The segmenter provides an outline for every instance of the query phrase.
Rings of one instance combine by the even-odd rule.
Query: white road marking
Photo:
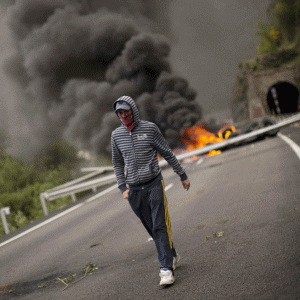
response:
[[[116,184],[107,189],[101,192],[100,193],[93,196],[87,200],[85,201],[89,202],[93,201],[104,195],[109,192],[117,188],[118,186],[118,184]]]
[[[200,158],[197,162],[196,164],[198,165],[202,163],[204,160],[203,158]]]
[[[165,189],[165,191],[167,191],[171,188],[172,188],[174,184],[172,183],[168,185]]]
[[[81,203],[77,205],[53,217],[31,228],[26,231],[2,243],[0,246],[1,247],[9,243],[26,235],[37,229],[42,227],[42,226],[46,225],[59,218],[79,208],[85,204],[83,203]],[[93,196],[87,200],[86,201],[86,202],[90,202],[96,199],[113,190],[117,188],[118,186],[117,184],[103,191],[98,194]]]
[[[79,208],[85,204],[81,203],[77,205],[53,217],[39,224],[8,240],[0,244],[0,248],[1,247],[7,244],[24,236],[32,232],[37,229],[42,227],[63,216]],[[119,184],[116,184],[98,194],[93,196],[87,200],[86,201],[86,202],[90,202],[95,200],[113,190],[117,188]],[[170,183],[165,189],[165,191],[166,191],[173,187],[174,183]]]
[[[291,147],[294,152],[295,152],[299,159],[300,159],[300,148],[296,143],[286,136],[280,133],[276,134]]]
[[[37,229],[40,228],[45,225],[75,210],[84,205],[81,203],[51,218],[37,225],[10,239],[0,244],[0,248],[1,247],[15,240],[20,238]]]

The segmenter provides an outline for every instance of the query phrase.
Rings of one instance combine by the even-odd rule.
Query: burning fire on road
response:
[[[276,128],[271,125],[276,125],[276,120],[272,117],[267,116],[260,118],[250,120],[241,128],[237,129],[233,126],[229,124],[226,124],[221,127],[213,124],[208,124],[205,122],[198,123],[180,132],[182,147],[173,150],[174,154],[177,155],[192,151],[195,153],[207,153],[209,149],[213,149],[213,145],[209,147],[205,150],[205,146],[212,145],[232,139],[226,146],[222,145],[222,151],[229,148],[242,146],[256,141],[260,141],[266,138],[276,137],[280,127]],[[189,157],[182,161],[188,162],[192,162],[201,158],[197,155],[188,157],[189,154],[185,154],[180,158]],[[220,154],[221,150],[211,150],[208,154],[204,155],[205,157]],[[269,126],[270,128],[262,132],[258,129],[262,129]],[[243,139],[233,140],[234,138],[241,136]],[[194,151],[192,150],[200,149],[204,147],[203,151]],[[247,134],[257,130],[256,134]],[[216,145],[216,149],[220,149],[220,145]]]
[[[221,142],[229,138],[232,132],[236,131],[235,127],[229,124],[226,124],[216,133],[211,132],[206,128],[205,123],[201,122],[182,131],[181,134],[181,141],[184,148],[179,150],[175,150],[176,153],[192,151],[192,150],[203,147],[207,145],[216,143]],[[221,153],[221,150],[212,150],[205,156],[211,156],[216,155]],[[193,156],[188,160],[196,160],[200,158],[197,156]]]

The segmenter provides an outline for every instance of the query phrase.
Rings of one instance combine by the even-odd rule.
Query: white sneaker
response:
[[[166,285],[170,285],[174,283],[175,279],[173,275],[173,272],[170,270],[165,270],[167,271],[161,270],[160,271],[159,275],[161,278],[160,285],[162,286]]]
[[[173,257],[173,267],[172,265],[173,268],[173,272],[175,270],[178,264],[180,259],[180,255],[177,253],[176,252],[177,256],[175,257]]]

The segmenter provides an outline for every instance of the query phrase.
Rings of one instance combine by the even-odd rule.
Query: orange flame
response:
[[[217,135],[214,134],[205,129],[203,124],[200,123],[186,129],[181,132],[181,139],[182,143],[186,148],[183,150],[178,148],[173,151],[175,155],[183,152],[187,152],[195,149],[203,147],[209,144],[214,144],[228,139],[232,132],[236,131],[235,127],[229,124],[225,124],[218,132]],[[206,156],[211,156],[220,154],[222,150],[211,150]],[[200,159],[196,154],[188,159],[190,161],[194,161]],[[158,160],[162,159],[158,154]]]
[[[225,125],[219,130],[217,135],[208,131],[204,127],[202,123],[190,127],[181,132],[181,136],[182,144],[186,146],[184,152],[189,151],[206,146],[206,145],[211,144],[217,143],[225,140],[229,137],[231,133],[236,131],[235,127],[228,124]],[[222,153],[220,150],[216,151],[217,150],[211,150],[207,156],[211,156],[214,155]]]

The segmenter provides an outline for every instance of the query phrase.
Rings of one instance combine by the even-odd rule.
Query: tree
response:
[[[274,8],[273,15],[274,20],[278,25],[280,29],[283,39],[287,42],[294,42],[298,31],[299,33],[300,17],[300,0],[279,0],[277,4],[276,4]]]
[[[276,25],[268,25],[261,21],[259,21],[258,26],[260,30],[256,33],[256,34],[260,36],[261,38],[260,42],[258,46],[258,51],[261,55],[273,52],[277,50],[281,44],[282,40],[280,31],[274,26]]]
[[[60,166],[64,166],[68,168],[72,168],[78,161],[76,148],[64,141],[59,141],[52,142],[52,143],[48,145],[41,151],[39,155],[36,156],[35,164],[41,169],[51,170],[56,169]]]
[[[55,187],[72,179],[72,170],[79,161],[77,157],[77,149],[63,141],[58,141],[49,145],[39,154],[36,162],[29,164],[21,161],[6,153],[4,149],[0,149],[0,208],[9,206],[11,211],[7,218],[11,231],[21,227],[27,224],[31,221],[43,216],[43,212],[40,200],[40,193]],[[72,199],[68,196],[52,202],[47,205],[50,212],[58,209],[61,207],[71,203]],[[0,221],[0,236],[4,234],[4,230]]]
[[[300,25],[300,0],[276,0],[271,2],[267,12],[270,17],[270,21],[269,25],[261,21],[260,20],[258,24],[259,30],[257,33],[261,38],[260,43],[258,46],[258,50],[259,54],[265,54],[273,52],[277,50],[282,47],[288,46],[294,43],[298,42],[299,37]]]

